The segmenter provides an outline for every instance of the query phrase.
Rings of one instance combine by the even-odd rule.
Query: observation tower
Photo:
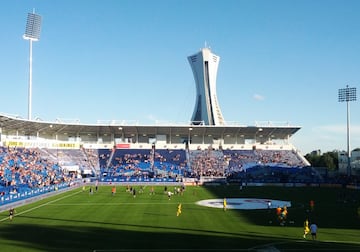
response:
[[[216,85],[217,73],[220,57],[216,55],[211,52],[210,48],[204,47],[201,51],[196,54],[189,56],[188,59],[192,69],[195,81],[196,87],[196,101],[195,106],[191,120],[192,124],[219,125],[224,125],[224,119],[219,106],[217,98],[216,89]]]

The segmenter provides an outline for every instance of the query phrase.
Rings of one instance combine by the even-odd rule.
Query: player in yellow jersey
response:
[[[227,201],[225,197],[223,200],[223,210],[226,211],[227,207]]]
[[[179,203],[177,209],[177,214],[175,215],[179,216],[181,214],[182,210],[182,205],[183,204]]]
[[[303,238],[306,239],[306,235],[310,232],[309,226],[309,222],[307,218],[304,223],[304,231]]]

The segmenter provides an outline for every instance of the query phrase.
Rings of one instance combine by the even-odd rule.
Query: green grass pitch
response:
[[[90,196],[88,188],[84,192],[78,188],[16,209],[16,214],[12,222],[8,218],[8,212],[0,212],[0,251],[91,251],[95,252],[138,251],[301,251],[305,250],[330,251],[360,251],[360,220],[357,209],[360,205],[360,191],[339,188],[247,187],[241,190],[236,185],[187,187],[183,195],[173,195],[170,200],[164,192],[164,186],[155,186],[155,195],[150,195],[150,186],[146,186],[143,193],[140,193],[140,186],[134,186],[137,190],[136,197],[127,192],[125,186],[118,185],[116,194],[111,196],[111,186],[102,186]],[[285,226],[280,226],[274,210],[263,209],[259,210],[241,210],[204,207],[196,204],[198,200],[220,198],[260,198],[292,201]],[[307,240],[303,239],[303,222],[308,214],[316,221],[319,227],[317,241],[312,241],[309,234]],[[315,201],[314,212],[308,212],[310,199]],[[176,214],[178,203],[182,203],[182,213],[178,218]],[[173,190],[174,186],[168,186],[168,190]]]

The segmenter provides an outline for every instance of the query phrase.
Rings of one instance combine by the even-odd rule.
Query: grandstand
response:
[[[253,182],[309,182],[314,176],[313,172],[301,172],[303,179],[299,179],[299,168],[310,166],[308,162],[290,142],[290,137],[301,128],[287,125],[281,126],[275,126],[270,123],[256,126],[221,125],[223,126],[197,124],[179,125],[156,125],[150,126],[128,125],[124,123],[97,124],[93,125],[74,123],[33,121],[1,114],[0,117],[2,153],[4,157],[16,152],[19,161],[24,158],[21,153],[26,152],[36,153],[36,161],[46,167],[47,172],[52,169],[61,173],[63,177],[61,182],[74,183],[79,179],[90,178],[97,179],[101,182],[143,182],[173,182],[194,183],[221,179],[225,182],[227,178],[236,181],[247,179]],[[3,194],[3,202],[21,198],[34,189],[34,185],[29,186],[27,180],[21,179],[21,172],[14,163],[4,162],[2,158],[1,169],[1,187]],[[52,190],[61,183],[51,179],[52,175],[42,172],[42,178],[47,181],[35,187],[39,189],[52,186]],[[287,168],[286,173],[291,172],[287,175],[281,175],[281,168]],[[268,176],[257,176],[259,169],[263,169],[261,173]],[[271,168],[277,170],[263,172]],[[244,178],[244,170],[248,177]],[[317,181],[322,180],[317,176]],[[26,163],[21,165],[27,167]]]

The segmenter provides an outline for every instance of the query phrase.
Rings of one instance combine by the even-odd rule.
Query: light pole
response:
[[[191,131],[194,129],[191,127],[187,130],[189,130],[188,133],[188,149],[190,147],[191,137]]]
[[[350,176],[351,176],[351,162],[350,143],[350,128],[349,109],[349,102],[352,101],[356,101],[356,88],[349,88],[347,84],[346,88],[340,89],[338,91],[338,101],[341,102],[346,102],[347,108],[347,155],[348,160],[347,165],[347,175]]]
[[[33,13],[28,13],[26,26],[25,33],[22,37],[26,40],[29,40],[30,47],[29,68],[29,82],[28,101],[28,120],[31,120],[32,114],[32,42],[34,41],[38,41],[40,37],[41,23],[41,17],[42,16],[36,15],[34,10]]]

